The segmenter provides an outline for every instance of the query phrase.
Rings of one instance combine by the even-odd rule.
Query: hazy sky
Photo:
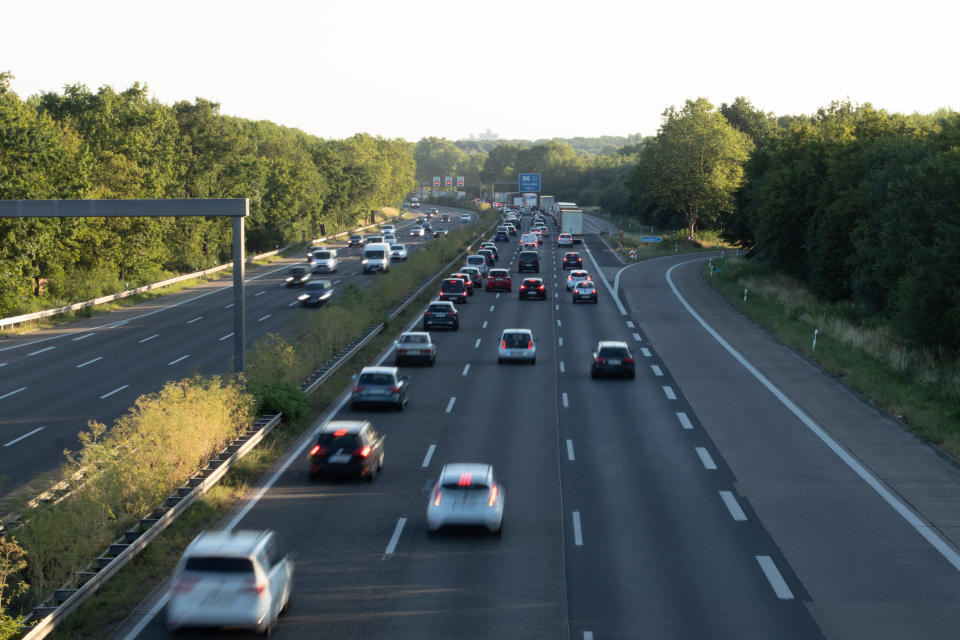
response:
[[[4,2],[0,70],[14,72],[13,88],[22,98],[81,82],[94,90],[106,84],[119,91],[138,81],[148,85],[151,95],[166,104],[200,97],[221,103],[222,113],[272,121],[324,137],[346,137],[358,132],[415,140],[430,135],[458,139],[490,129],[504,138],[537,138],[657,133],[663,109],[703,95],[716,105],[744,94],[756,106],[779,115],[806,113],[844,98],[892,111],[928,113],[942,107],[960,108],[959,2],[955,0],[871,1],[834,0],[590,1],[489,0],[485,2],[411,0],[263,1],[168,0],[164,2],[55,0],[44,2]]]

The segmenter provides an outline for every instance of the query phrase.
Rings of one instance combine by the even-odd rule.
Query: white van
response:
[[[464,265],[468,267],[476,267],[480,272],[483,277],[487,277],[487,261],[485,256],[478,254],[467,255]]]
[[[386,243],[378,242],[365,245],[363,249],[362,268],[364,273],[369,273],[379,271],[386,273],[390,268],[390,260],[391,252],[390,245]]]

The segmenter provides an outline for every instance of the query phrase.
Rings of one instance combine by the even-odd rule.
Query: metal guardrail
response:
[[[128,531],[76,577],[83,583],[75,587],[69,583],[54,592],[53,600],[58,604],[45,604],[34,608],[30,617],[42,617],[41,621],[24,636],[22,640],[36,640],[46,637],[61,622],[99,589],[164,530],[197,499],[208,491],[241,459],[255,447],[280,421],[282,414],[262,417],[242,435],[230,443],[185,485],[179,488],[167,498],[164,506],[158,508],[148,517],[140,520],[139,526]]]

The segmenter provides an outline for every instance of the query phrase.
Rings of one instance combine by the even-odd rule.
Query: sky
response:
[[[779,115],[812,113],[836,100],[849,100],[900,113],[929,113],[941,108],[960,110],[960,49],[956,46],[960,4],[955,0],[870,1],[636,0],[488,0],[481,2],[417,0],[259,0],[168,0],[162,3],[103,0],[4,3],[0,70],[13,73],[12,89],[22,98],[80,83],[95,91],[106,84],[119,92],[138,82],[148,86],[151,97],[167,104],[199,97],[221,104],[221,113],[256,120],[268,120],[326,138],[345,138],[360,132],[415,141],[428,136],[462,139],[489,129],[503,138],[529,139],[657,133],[664,109],[704,96],[716,106],[744,95],[758,108]]]

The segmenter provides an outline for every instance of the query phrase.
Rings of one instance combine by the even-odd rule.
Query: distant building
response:
[[[497,140],[499,137],[498,133],[492,132],[488,127],[484,133],[479,134],[478,138],[481,140]]]

